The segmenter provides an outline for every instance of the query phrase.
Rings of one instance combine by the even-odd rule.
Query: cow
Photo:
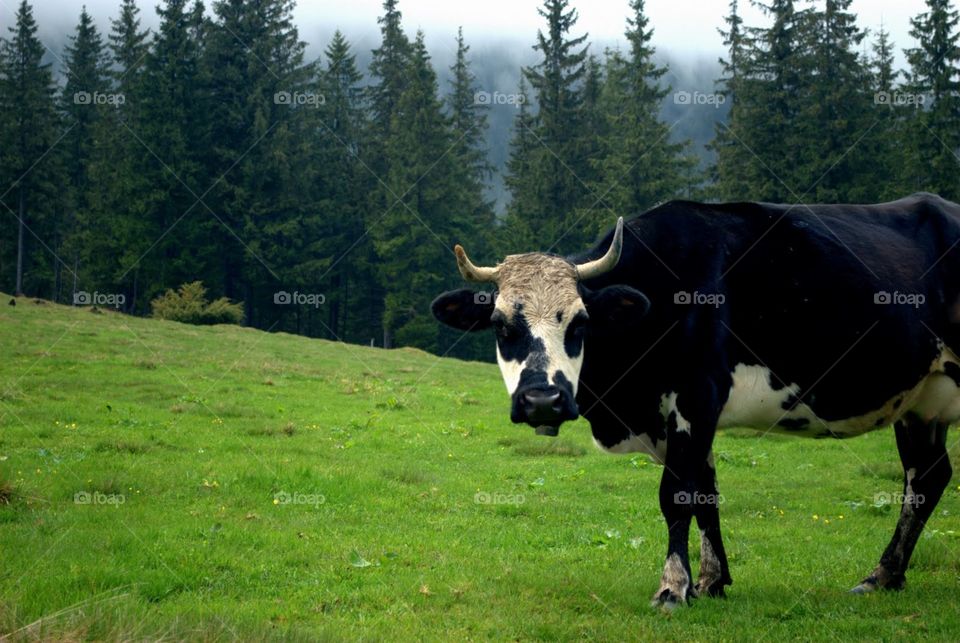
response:
[[[581,415],[589,422],[596,445],[610,453],[646,452],[663,465],[658,501],[669,533],[664,572],[651,604],[670,609],[697,596],[721,596],[732,582],[721,533],[712,445],[717,429],[743,427],[815,438],[847,438],[892,425],[904,473],[901,510],[894,535],[875,568],[851,592],[902,589],[909,560],[920,535],[953,474],[946,446],[948,426],[960,416],[960,206],[925,192],[893,202],[873,205],[795,205],[671,201],[615,226],[593,249],[571,258],[536,252],[508,256],[495,267],[477,267],[459,244],[453,249],[463,279],[493,287],[496,295],[464,289],[443,293],[431,304],[438,321],[466,332],[492,328],[496,336],[496,357],[511,399],[511,421],[532,425],[540,434],[557,435],[560,425]],[[688,556],[688,532],[694,518],[701,534],[700,570],[694,583]]]

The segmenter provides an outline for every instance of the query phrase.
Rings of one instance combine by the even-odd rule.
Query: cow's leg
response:
[[[927,424],[912,416],[897,422],[895,426],[896,440],[904,470],[903,500],[900,515],[893,538],[884,552],[876,569],[852,591],[856,593],[867,593],[879,588],[892,589],[902,589],[905,583],[905,574],[913,550],[923,529],[951,478],[952,470],[948,454],[945,447],[948,425],[935,422]]]
[[[652,604],[671,609],[695,596],[689,562],[688,545],[689,529],[698,499],[698,483],[710,452],[716,425],[715,389],[712,385],[700,388],[699,395],[686,394],[675,397],[667,419],[667,454],[659,492],[660,507],[668,528],[668,550],[660,586],[653,598]]]
[[[719,505],[720,497],[717,486],[715,465],[711,451],[698,481],[698,501],[694,506],[694,513],[700,530],[701,540],[701,552],[699,577],[695,588],[697,595],[724,596],[724,586],[732,584],[725,550],[721,536],[719,514]]]

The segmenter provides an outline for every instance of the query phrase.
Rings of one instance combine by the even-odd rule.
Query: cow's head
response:
[[[438,320],[457,329],[472,331],[493,327],[496,335],[497,359],[512,402],[511,421],[518,423],[525,422],[537,428],[538,433],[556,435],[561,422],[576,419],[579,414],[576,398],[588,327],[591,333],[603,332],[603,326],[629,324],[645,315],[651,304],[641,292],[625,286],[610,286],[597,291],[589,291],[580,281],[599,276],[613,269],[619,261],[622,247],[623,222],[620,218],[607,253],[601,258],[578,265],[560,257],[539,253],[510,255],[495,267],[478,267],[472,264],[461,245],[454,248],[460,273],[467,281],[495,284],[497,294],[464,289],[443,293],[432,304],[432,312]]]

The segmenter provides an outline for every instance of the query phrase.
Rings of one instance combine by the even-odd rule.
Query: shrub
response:
[[[200,281],[190,283],[184,284],[177,290],[169,289],[151,302],[152,316],[156,318],[200,325],[207,325],[227,323],[240,324],[244,321],[243,303],[234,303],[224,297],[208,302],[206,298],[206,289]]]

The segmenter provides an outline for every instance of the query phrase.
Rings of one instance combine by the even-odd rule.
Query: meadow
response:
[[[442,359],[414,349],[382,350],[229,326],[198,327],[77,308],[3,295],[0,311],[0,637],[12,640],[168,639],[215,640],[793,640],[957,640],[960,636],[960,488],[954,480],[920,540],[904,591],[856,597],[846,592],[874,567],[895,526],[901,471],[890,429],[842,442],[726,431],[715,443],[726,540],[734,581],[726,599],[700,599],[667,615],[648,606],[661,572],[667,540],[655,493],[661,470],[644,456],[612,456],[595,449],[584,420],[563,426],[559,438],[541,437],[508,421],[508,401],[496,365]],[[956,464],[960,432],[950,430],[951,454]],[[691,530],[691,550],[699,552],[697,530]]]

